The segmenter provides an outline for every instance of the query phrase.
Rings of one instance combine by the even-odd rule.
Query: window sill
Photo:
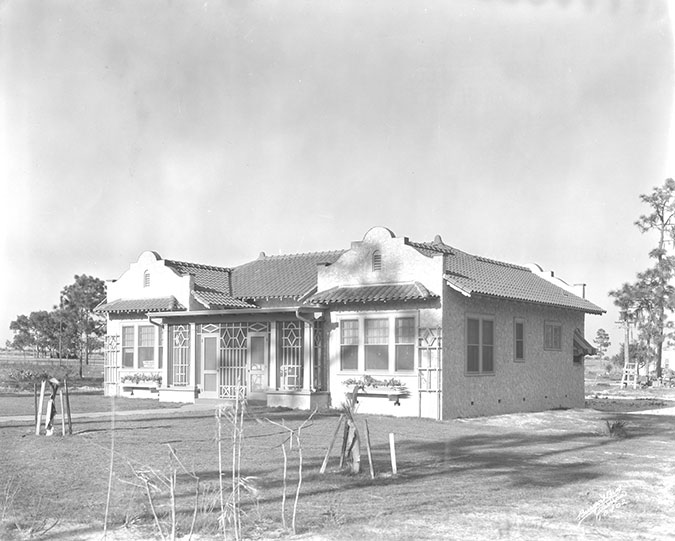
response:
[[[491,376],[495,376],[495,372],[494,371],[492,372],[473,373],[466,372],[464,373],[465,377],[476,377]]]

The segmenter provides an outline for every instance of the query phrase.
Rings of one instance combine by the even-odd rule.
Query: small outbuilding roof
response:
[[[95,312],[108,313],[123,313],[173,311],[180,310],[185,310],[185,307],[180,304],[174,296],[169,297],[142,299],[119,299],[100,305],[95,308]]]
[[[363,303],[380,303],[408,301],[423,301],[438,298],[438,295],[431,292],[422,284],[417,282],[409,283],[383,284],[336,287],[317,293],[308,299],[307,303],[323,304],[327,305],[336,304]]]

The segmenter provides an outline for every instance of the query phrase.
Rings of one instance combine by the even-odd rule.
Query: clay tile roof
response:
[[[272,298],[298,298],[313,290],[317,284],[317,266],[321,264],[333,264],[344,251],[332,251],[300,254],[273,256],[266,256],[262,253],[260,258],[232,269],[232,295],[241,299]]]
[[[185,308],[179,303],[175,297],[171,296],[170,297],[143,299],[119,299],[100,305],[95,308],[97,312],[120,313],[126,313],[137,312],[142,313],[151,312],[168,311],[185,310]]]
[[[231,269],[222,267],[170,260],[165,260],[166,265],[174,270],[178,275],[186,275],[190,274],[194,276],[195,285],[227,294],[231,294],[230,281],[230,277]]]
[[[548,281],[532,272],[529,268],[471,255],[455,249],[453,255],[445,255],[445,268],[444,279],[454,288],[469,296],[475,294],[522,301],[572,309],[595,314],[601,314],[605,311],[596,305]]]
[[[250,308],[256,307],[255,306],[238,299],[236,299],[231,296],[215,290],[198,287],[197,286],[193,292],[193,296],[208,309]]]
[[[419,282],[383,284],[337,287],[317,293],[308,299],[307,303],[326,304],[369,303],[381,303],[401,301],[418,301],[427,300],[438,297]]]

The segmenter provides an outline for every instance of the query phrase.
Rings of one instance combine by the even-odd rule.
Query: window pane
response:
[[[354,345],[346,345],[341,347],[341,370],[358,370],[358,346]]]
[[[388,321],[387,319],[365,319],[365,344],[388,344],[389,340]]]
[[[493,372],[494,368],[493,353],[493,346],[483,346],[482,351],[483,361],[482,372]]]
[[[154,346],[155,338],[155,326],[139,326],[138,329],[139,334],[138,337],[139,342],[139,346]]]
[[[414,345],[404,344],[406,345],[396,345],[395,371],[412,371],[414,368]]]
[[[524,359],[524,344],[522,340],[517,340],[515,346],[516,346],[515,357],[517,359]]]
[[[483,320],[482,323],[483,330],[482,337],[482,344],[485,346],[491,346],[494,344],[493,337],[493,333],[494,325],[493,321],[489,320]]]
[[[414,318],[397,318],[395,322],[396,323],[395,332],[395,339],[397,344],[414,344],[415,336],[415,322]]]
[[[139,359],[138,368],[148,368],[150,369],[155,368],[154,351],[154,347],[139,347],[138,350]]]
[[[126,327],[122,327],[122,347],[134,347],[134,327]]]
[[[388,345],[365,345],[365,370],[388,370]]]
[[[561,349],[561,327],[557,326],[553,328],[553,347],[556,349]]]
[[[524,336],[524,324],[521,322],[516,322],[515,325],[515,336],[517,340],[522,340]]]
[[[477,345],[480,343],[479,334],[479,319],[467,319],[467,343],[470,345]]]
[[[124,348],[123,351],[123,357],[122,361],[123,367],[128,368],[133,368],[133,363],[134,357],[133,352],[133,348]]]
[[[479,361],[479,353],[480,349],[478,345],[468,345],[467,350],[467,372],[474,373],[478,373],[480,368]]]
[[[358,320],[342,320],[341,325],[341,345],[358,345],[359,341]]]

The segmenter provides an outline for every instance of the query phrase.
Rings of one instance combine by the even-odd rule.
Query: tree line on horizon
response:
[[[12,340],[6,340],[6,347],[23,352],[30,350],[38,357],[65,358],[80,358],[80,378],[82,374],[82,362],[88,363],[90,353],[101,349],[103,337],[106,331],[104,318],[93,311],[106,298],[105,285],[101,279],[83,274],[74,276],[74,282],[64,287],[60,293],[60,303],[49,311],[45,310],[35,311],[27,315],[18,315],[9,327],[13,334]]]

